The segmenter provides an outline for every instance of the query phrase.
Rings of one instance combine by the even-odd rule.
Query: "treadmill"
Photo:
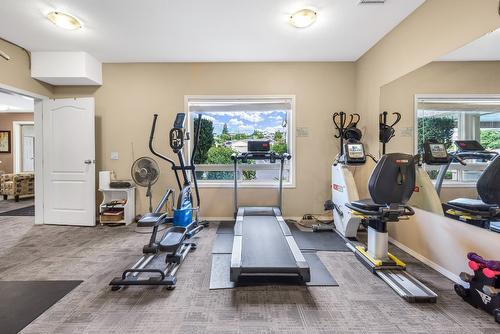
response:
[[[281,155],[270,151],[270,141],[248,141],[248,152],[231,155],[234,162],[234,214],[236,219],[230,269],[230,281],[237,282],[244,278],[252,277],[295,277],[302,283],[310,282],[310,267],[297,245],[290,231],[281,214],[282,196],[282,179],[284,162],[292,157],[286,153]],[[280,162],[279,192],[279,200],[278,207],[238,207],[238,162],[245,163],[258,160],[273,163]]]
[[[500,174],[500,161],[499,154],[494,151],[488,151],[478,142],[474,140],[458,140],[454,142],[458,150],[449,154],[450,158],[447,164],[442,165],[436,180],[436,192],[440,194],[444,178],[451,164],[458,162],[466,166],[464,160],[478,160],[488,163],[476,183],[476,187],[479,199],[461,198],[454,199],[442,204],[446,216],[473,225],[483,228],[490,229],[496,232],[500,232],[500,186],[497,181]]]

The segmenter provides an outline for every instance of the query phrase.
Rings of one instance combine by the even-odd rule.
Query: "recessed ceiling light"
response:
[[[289,19],[290,24],[297,28],[304,28],[308,27],[313,24],[316,20],[317,16],[316,12],[310,9],[302,9],[291,15]]]
[[[69,30],[75,30],[81,28],[82,28],[82,23],[74,16],[70,14],[65,13],[56,11],[54,11],[47,14],[47,19],[57,26],[64,29]]]

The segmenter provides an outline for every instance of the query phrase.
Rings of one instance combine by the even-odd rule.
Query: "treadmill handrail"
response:
[[[275,152],[271,151],[269,152],[247,152],[238,154],[234,153],[230,156],[234,163],[234,193],[233,197],[234,203],[234,217],[236,218],[238,210],[238,179],[237,175],[238,169],[238,161],[246,162],[248,160],[270,160],[271,163],[275,162],[276,159],[280,161],[279,185],[278,190],[279,194],[278,203],[278,208],[282,211],[282,200],[283,176],[284,162],[291,159],[291,155],[287,153],[279,154]]]
[[[465,160],[479,159],[491,161],[500,154],[495,151],[487,151],[483,150],[479,151],[474,151],[470,150],[468,151],[457,151],[448,153],[450,158],[447,164],[441,165],[440,169],[436,178],[435,185],[435,189],[438,195],[440,195],[446,174],[452,163],[459,163],[466,166]]]

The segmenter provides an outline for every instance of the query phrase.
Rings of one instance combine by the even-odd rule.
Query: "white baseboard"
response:
[[[417,259],[443,275],[449,279],[456,283],[463,284],[463,283],[459,276],[451,272],[420,254],[409,248],[403,244],[393,238],[389,237],[389,241],[393,244],[399,248]]]
[[[232,217],[200,217],[200,220],[213,221],[230,221],[235,219]],[[301,218],[302,220],[302,217],[284,217],[285,220],[291,219],[292,220],[300,221]]]
[[[211,221],[234,221],[234,218],[232,217],[200,217],[200,220]]]

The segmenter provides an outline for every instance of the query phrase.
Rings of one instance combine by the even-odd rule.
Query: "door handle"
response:
[[[92,164],[92,160],[88,159],[83,162],[88,165]]]

